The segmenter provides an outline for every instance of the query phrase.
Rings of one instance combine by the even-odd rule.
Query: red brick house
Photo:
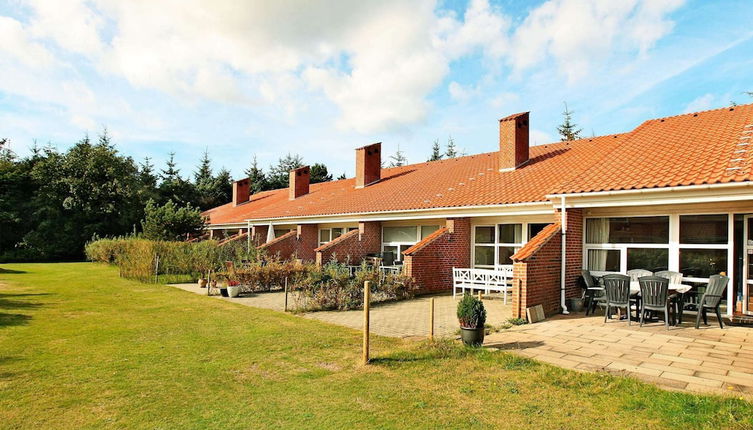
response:
[[[285,257],[292,256],[321,263],[333,258],[358,264],[365,255],[389,251],[426,292],[450,290],[453,267],[512,270],[513,312],[520,316],[527,307],[541,303],[548,314],[563,310],[564,298],[581,294],[576,282],[582,267],[597,272],[622,272],[634,268],[682,271],[687,282],[703,282],[713,273],[726,272],[734,279],[727,291],[727,315],[753,313],[753,300],[748,291],[753,284],[753,226],[750,216],[753,212],[753,104],[648,120],[627,133],[529,147],[529,113],[508,116],[499,121],[499,140],[493,152],[392,168],[381,168],[381,145],[377,143],[356,149],[356,178],[310,185],[308,166],[290,172],[290,188],[250,194],[248,179],[235,182],[232,202],[206,212],[213,235],[241,234],[249,243]]]

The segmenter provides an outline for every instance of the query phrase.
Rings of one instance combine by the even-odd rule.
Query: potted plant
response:
[[[460,301],[457,308],[457,316],[460,324],[461,332],[461,337],[464,344],[471,346],[479,346],[483,343],[486,318],[486,311],[482,301],[471,295],[466,294]]]
[[[229,280],[227,286],[227,293],[229,298],[238,297],[240,293],[240,288],[239,282],[234,280]]]

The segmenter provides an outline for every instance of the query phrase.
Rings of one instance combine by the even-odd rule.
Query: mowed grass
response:
[[[148,285],[120,279],[113,267],[86,263],[56,264],[4,264],[0,277],[0,428],[425,428],[753,428],[753,406],[740,399],[667,392],[632,379],[568,371],[503,352],[465,349],[453,342],[428,343],[373,337],[373,365],[360,366],[360,332],[277,312],[246,307],[193,294],[162,285]]]

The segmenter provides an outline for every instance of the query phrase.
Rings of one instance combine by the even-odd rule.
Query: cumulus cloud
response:
[[[64,55],[71,53],[84,57],[101,75],[120,77],[136,88],[160,91],[190,103],[208,101],[249,106],[265,104],[293,116],[315,100],[330,103],[340,112],[336,124],[342,129],[367,134],[403,128],[425,120],[431,110],[430,95],[438,88],[446,88],[453,100],[464,102],[485,91],[485,84],[508,72],[501,65],[521,74],[543,63],[555,62],[557,71],[574,81],[588,75],[593,63],[620,52],[645,52],[673,28],[668,16],[683,0],[629,0],[610,2],[594,0],[550,0],[532,9],[520,22],[485,0],[471,0],[462,14],[443,10],[432,0],[409,2],[398,0],[367,1],[331,0],[317,2],[281,1],[234,2],[191,0],[123,1],[115,0],[27,0],[28,22],[0,17],[0,53],[27,67],[57,64],[60,68],[74,67],[56,59],[48,48],[54,45]],[[453,62],[468,56],[479,56],[489,75],[471,86],[447,81]],[[502,99],[490,103],[501,105]]]

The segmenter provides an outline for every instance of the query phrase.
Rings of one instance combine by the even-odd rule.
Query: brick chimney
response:
[[[508,116],[499,120],[499,128],[500,132],[499,145],[499,171],[510,171],[522,166],[529,161],[529,111]]]
[[[294,200],[299,197],[309,193],[310,177],[310,166],[304,166],[289,172],[289,200]]]
[[[363,188],[373,183],[378,182],[381,178],[381,142],[355,149],[356,151],[356,188]]]
[[[233,182],[233,197],[232,199],[233,207],[250,200],[250,178],[246,178],[241,180]]]

